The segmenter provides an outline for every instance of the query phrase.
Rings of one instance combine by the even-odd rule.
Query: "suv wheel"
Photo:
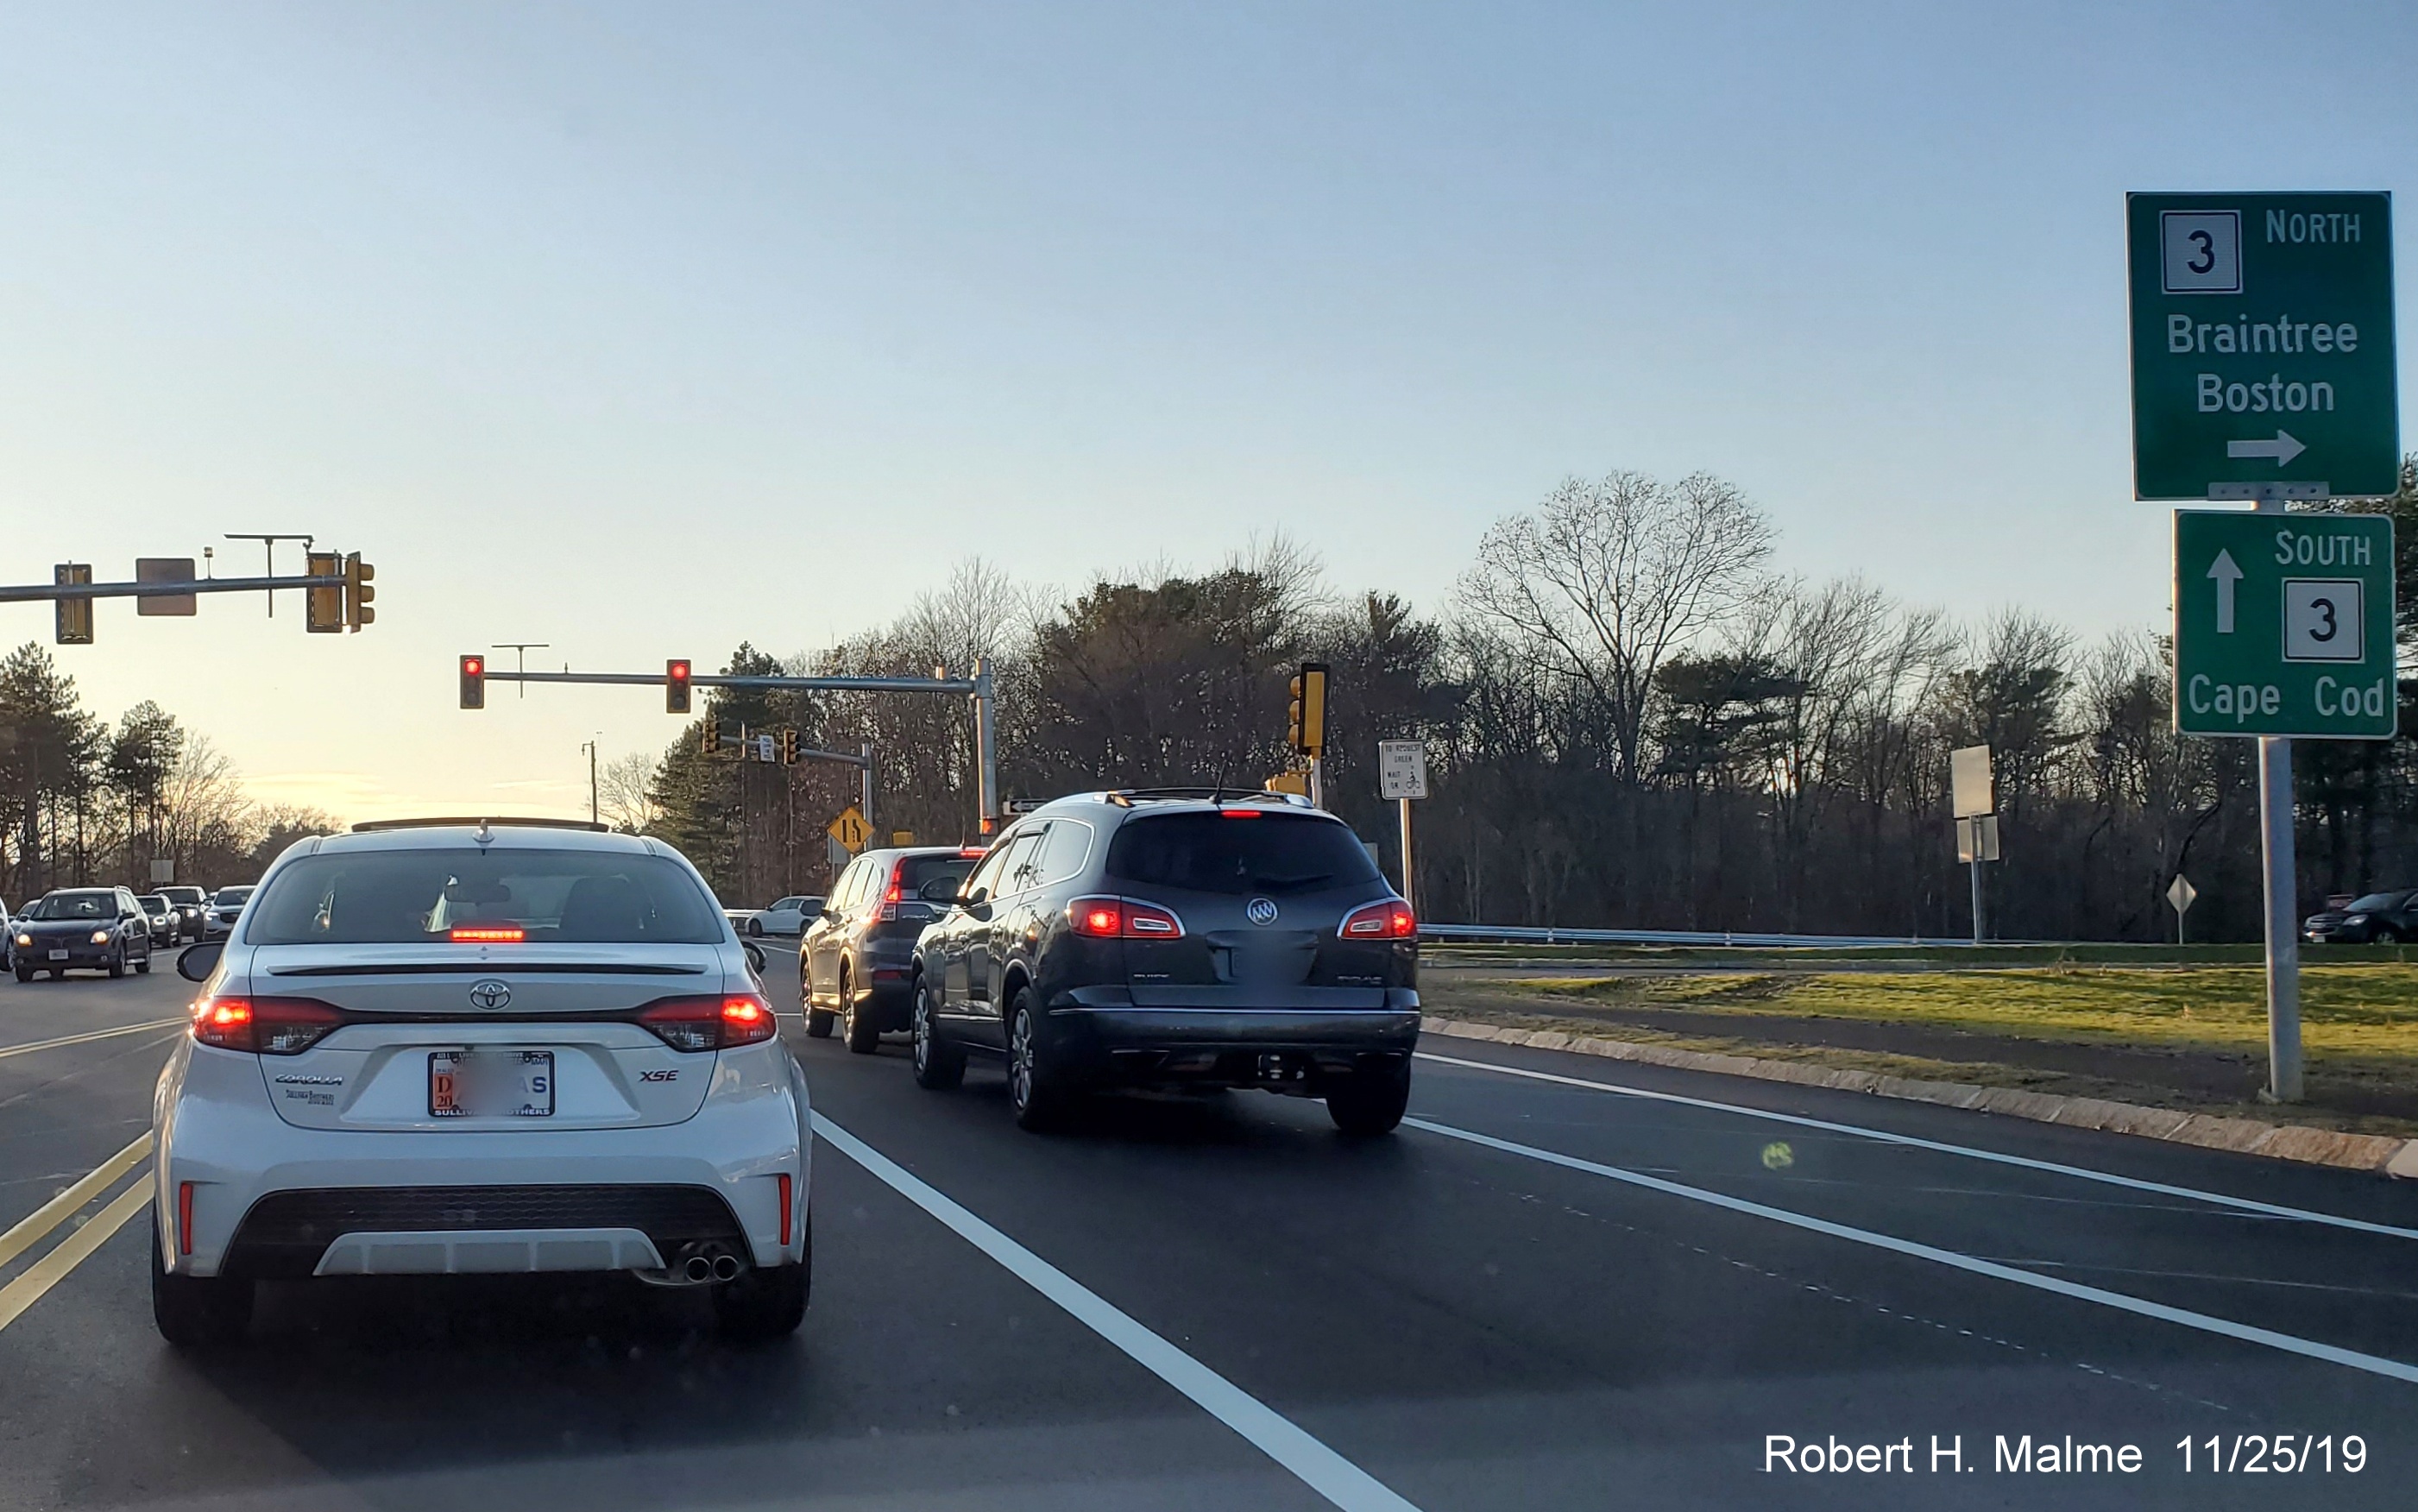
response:
[[[915,1081],[926,1090],[950,1090],[961,1084],[965,1067],[964,1051],[939,1039],[935,1021],[936,993],[929,977],[919,974],[915,980],[912,1019],[912,1060]]]
[[[879,1020],[856,999],[850,970],[843,964],[839,985],[843,1036],[848,1047],[853,1053],[869,1055],[878,1051],[880,1035]]]
[[[253,1307],[254,1285],[250,1279],[171,1275],[165,1269],[155,1206],[150,1244],[152,1301],[157,1330],[171,1344],[181,1349],[201,1349],[239,1341],[250,1322]]]
[[[1011,1106],[1019,1127],[1039,1132],[1055,1126],[1063,1120],[1070,1097],[1063,1076],[1041,1039],[1038,1016],[1028,1003],[1029,992],[1020,985],[1009,1002],[1008,1081]]]
[[[1390,1133],[1399,1125],[1406,1109],[1411,1079],[1410,1062],[1406,1060],[1393,1064],[1362,1067],[1330,1088],[1325,1099],[1331,1119],[1342,1133],[1356,1137],[1372,1137]]]
[[[812,1245],[810,1226],[804,1237],[804,1253],[800,1263],[771,1268],[756,1268],[714,1289],[712,1298],[718,1329],[724,1337],[740,1342],[764,1342],[788,1336],[802,1324],[810,1298]]]
[[[801,1006],[804,1010],[807,1034],[814,1038],[826,1038],[831,1035],[834,1018],[834,1014],[815,1008],[812,978],[802,958],[800,975]]]

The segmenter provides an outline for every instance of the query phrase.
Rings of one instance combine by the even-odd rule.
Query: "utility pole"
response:
[[[597,741],[592,739],[584,743],[583,749],[587,752],[589,758],[590,785],[590,823],[601,823],[600,815],[597,757]]]

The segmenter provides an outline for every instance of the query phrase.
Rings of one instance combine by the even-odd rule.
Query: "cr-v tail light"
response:
[[[773,1013],[765,1000],[754,994],[686,997],[663,999],[637,1011],[635,1020],[680,1052],[700,1052],[763,1042],[773,1038],[777,1029]]]
[[[1185,932],[1180,919],[1169,909],[1129,898],[1108,896],[1087,896],[1072,899],[1065,909],[1070,927],[1076,934],[1094,938],[1163,939],[1181,938]]]
[[[268,1055],[295,1055],[308,1048],[345,1023],[344,1014],[329,1004],[309,999],[264,997],[217,997],[202,999],[193,1009],[191,1034],[197,1042],[224,1049]]]
[[[1390,898],[1354,909],[1345,917],[1339,929],[1339,938],[1355,940],[1416,939],[1417,932],[1415,916],[1409,905],[1400,898]]]

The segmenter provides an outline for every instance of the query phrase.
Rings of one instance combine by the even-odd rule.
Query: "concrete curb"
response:
[[[1751,1077],[1921,1102],[2293,1161],[2418,1179],[2418,1139],[2343,1133],[2306,1126],[2276,1124],[2109,1101],[1889,1076],[1804,1062],[1687,1050],[1557,1031],[1527,1031],[1425,1016],[1420,1027],[1427,1033],[1572,1052],[1686,1070]]]

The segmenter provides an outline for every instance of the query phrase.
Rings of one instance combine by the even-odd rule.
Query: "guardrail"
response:
[[[1768,948],[1975,947],[1969,939],[1906,936],[1846,936],[1719,931],[1601,929],[1422,923],[1417,926],[1422,939],[1483,943],[1543,944],[1626,944]],[[2013,941],[1990,941],[1992,945],[2024,943]]]

